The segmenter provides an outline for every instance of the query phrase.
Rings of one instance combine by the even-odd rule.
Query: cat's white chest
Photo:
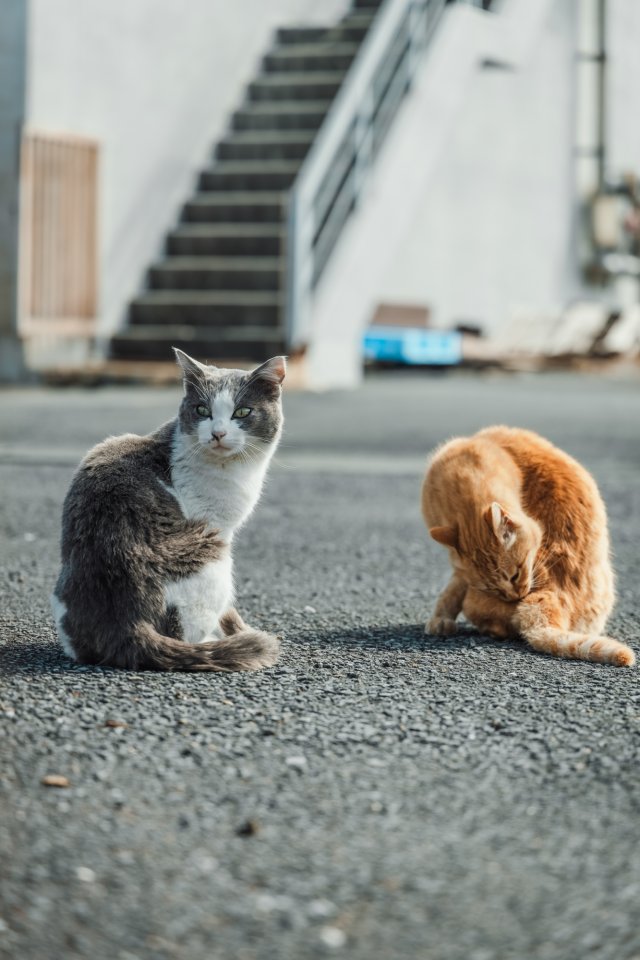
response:
[[[166,604],[177,608],[185,642],[196,643],[220,638],[218,625],[220,617],[233,605],[234,596],[233,575],[233,564],[230,547],[235,530],[247,519],[260,497],[268,462],[232,463],[224,467],[216,467],[187,457],[183,460],[177,458],[172,467],[172,486],[168,489],[177,500],[186,518],[204,520],[210,528],[218,531],[221,539],[229,546],[221,559],[206,565],[195,574],[167,584],[164,591]]]
[[[265,469],[249,469],[243,464],[233,464],[227,468],[185,476],[178,468],[173,471],[173,491],[185,516],[190,519],[201,519],[206,521],[212,529],[217,529],[225,542],[230,543],[236,529],[242,525],[249,516],[259,499],[263,484]]]

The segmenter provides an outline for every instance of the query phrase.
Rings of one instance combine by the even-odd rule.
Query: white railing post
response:
[[[313,240],[314,218],[312,206],[303,190],[294,188],[291,192],[287,220],[287,279],[286,328],[287,342],[290,349],[294,349],[303,345],[310,325],[310,306],[313,275]]]

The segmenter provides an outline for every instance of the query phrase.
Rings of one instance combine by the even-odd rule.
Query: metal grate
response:
[[[97,267],[98,145],[93,141],[71,136],[28,133],[23,136],[21,157],[20,257],[20,329],[22,334],[45,333],[60,335],[86,334],[92,332],[97,312],[98,277]]]

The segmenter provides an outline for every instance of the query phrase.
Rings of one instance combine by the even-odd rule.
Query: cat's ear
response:
[[[458,550],[459,546],[458,534],[458,530],[456,526],[436,526],[429,529],[430,536],[437,542],[441,543],[441,544]]]
[[[484,513],[484,517],[491,530],[502,545],[507,549],[511,548],[515,544],[518,526],[507,513],[498,502],[493,501]]]
[[[205,378],[207,373],[207,367],[189,356],[180,349],[173,347],[176,361],[183,371],[185,390],[189,381],[196,380],[196,382]]]
[[[280,385],[284,379],[286,374],[286,357],[282,356],[277,356],[270,359],[251,372],[250,376],[252,381],[257,380],[262,380],[276,385]]]

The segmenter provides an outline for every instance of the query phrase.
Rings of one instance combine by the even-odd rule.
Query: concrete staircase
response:
[[[170,359],[172,345],[209,360],[257,362],[287,349],[285,328],[286,266],[285,256],[288,192],[382,0],[355,0],[351,11],[332,28],[294,27],[279,29],[274,47],[265,55],[260,74],[248,86],[244,103],[233,115],[229,131],[216,147],[214,163],[200,173],[197,191],[184,205],[179,225],[166,238],[166,257],[149,269],[148,288],[130,306],[127,327],[111,340],[111,357],[116,360],[163,361]]]

